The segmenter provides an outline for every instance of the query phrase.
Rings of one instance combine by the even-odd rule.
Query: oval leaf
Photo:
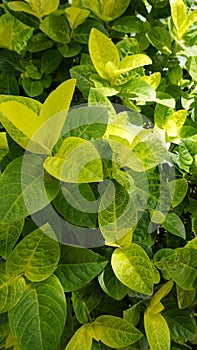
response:
[[[170,332],[167,324],[164,318],[160,313],[156,314],[149,313],[146,309],[144,316],[144,322],[145,330],[149,345],[150,345],[151,349],[158,350],[170,350]]]
[[[108,74],[106,74],[105,69],[106,64],[109,62],[113,63],[114,66],[119,67],[120,61],[119,53],[117,48],[109,38],[98,30],[94,28],[93,28],[90,33],[89,42],[89,48],[90,56],[94,65],[95,68],[101,77],[108,80],[109,78]]]
[[[138,330],[132,325],[124,319],[115,316],[111,316],[105,315],[107,316],[102,316],[98,317],[92,325],[91,333],[98,342],[99,340],[109,347],[118,348],[122,348],[132,344],[136,342],[143,337],[142,333]]]
[[[37,284],[31,284],[26,290],[20,301],[9,313],[9,317],[10,327],[12,332],[16,338],[21,350],[25,350],[29,349],[36,350],[54,350],[58,345],[66,319],[66,302],[64,292],[60,283],[57,277],[53,275],[46,280]]]
[[[88,249],[77,247],[68,246],[64,245],[61,252],[61,258],[60,263],[56,271],[57,276],[59,277],[61,281],[65,291],[66,292],[74,291],[82,287],[88,283],[102,271],[108,262],[101,256]]]
[[[44,178],[43,165],[43,158],[37,155],[29,154],[24,157],[20,157],[11,162],[6,168],[0,180],[0,222],[7,223],[15,222],[24,218],[29,215],[38,211],[48,205],[51,200],[55,197],[59,190],[59,184],[50,177]],[[50,183],[50,187],[46,185]]]
[[[54,271],[59,260],[60,255],[59,244],[57,241],[49,237],[44,231],[46,230],[50,230],[48,223],[39,229],[34,231],[29,234],[24,238],[18,244],[9,256],[6,263],[6,268],[7,272],[11,275],[18,275],[22,273],[32,282],[39,282],[49,277]]]
[[[112,255],[112,267],[117,278],[125,285],[131,289],[137,292],[149,295],[153,294],[153,269],[150,261],[146,253],[143,248],[133,242],[129,248],[124,250],[124,249],[117,248]]]

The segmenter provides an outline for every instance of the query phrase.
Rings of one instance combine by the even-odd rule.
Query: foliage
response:
[[[116,349],[163,350],[194,349],[196,345],[197,231],[197,100],[196,96],[197,86],[197,2],[193,0],[109,0],[84,0],[60,1],[30,0],[20,1],[4,0],[0,8],[0,167],[1,171],[0,184],[0,349],[27,350],[99,350]]]

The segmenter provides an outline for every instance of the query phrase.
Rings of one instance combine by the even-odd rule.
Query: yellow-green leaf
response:
[[[154,314],[148,311],[148,308],[145,312],[144,317],[144,322],[145,330],[149,345],[151,349],[156,350],[170,350],[170,332],[167,323],[164,318],[160,313]]]
[[[129,198],[127,190],[124,187],[117,184],[115,185],[111,182],[109,182],[105,189],[100,201],[98,219],[101,232],[106,241],[106,245],[119,246],[130,246],[131,241],[132,237],[132,228],[136,225],[137,221],[137,214],[136,214],[134,202]]]
[[[3,159],[4,156],[9,152],[9,148],[6,136],[6,132],[1,132],[0,135],[0,160]]]
[[[90,13],[90,11],[85,9],[83,9],[76,7],[72,6],[65,9],[66,14],[69,24],[72,29],[74,29],[85,21],[88,17]]]
[[[71,102],[73,95],[75,87],[76,81],[76,79],[69,79],[61,84],[54,90],[51,92],[43,104],[41,108],[40,115],[39,115],[42,120],[42,121],[46,121],[50,118],[63,111],[64,113],[67,112]]]
[[[35,140],[42,140],[42,143],[45,145],[47,149],[51,150],[58,140],[68,113],[68,112],[73,95],[75,87],[76,81],[75,79],[70,79],[65,81],[59,85],[56,89],[51,92],[43,104],[41,108],[39,117],[43,125],[35,136]]]
[[[172,205],[171,203],[172,207],[173,208],[179,205],[183,200],[187,193],[188,189],[188,181],[184,178],[180,179],[173,180],[168,183],[169,189],[169,191],[171,195]]]
[[[105,35],[98,30],[94,28],[93,28],[90,33],[89,42],[89,50],[92,61],[95,68],[101,77],[108,80],[110,78],[107,73],[106,75],[105,67],[108,62],[112,62],[114,66],[118,69],[120,64],[120,59],[118,50],[115,44]]]
[[[153,276],[153,268],[150,261],[148,256],[142,247],[132,242],[130,248],[124,249],[117,248],[112,255],[112,262],[111,260],[113,270],[117,278],[125,285],[131,289],[137,292],[149,295],[153,294],[153,283],[154,285]]]
[[[146,76],[146,75],[140,78],[144,81],[150,85],[156,90],[158,87],[160,83],[161,79],[161,73],[159,72],[157,72],[150,75],[151,76]]]
[[[44,167],[50,174],[56,178],[66,182],[76,183],[80,183],[97,182],[103,181],[103,176],[102,161],[99,154],[97,150],[92,143],[81,138],[77,137],[67,137],[64,141],[61,147],[55,157],[48,157],[45,162]]]
[[[154,295],[151,299],[150,306],[149,304],[148,310],[153,314],[160,312],[161,310],[158,309],[158,303],[159,305],[161,304],[160,302],[164,297],[168,295],[171,290],[173,286],[173,282],[174,281],[170,280],[161,287]]]
[[[187,9],[185,4],[183,0],[170,0],[171,12],[172,19],[175,27],[177,31],[178,37],[180,40],[187,28],[187,20],[188,22],[187,15]]]
[[[1,264],[0,269],[0,313],[2,313],[6,312],[15,306],[22,296],[26,288],[26,284],[24,278],[20,276],[13,277],[8,274],[7,275],[4,268]]]
[[[22,1],[12,1],[7,4],[9,8],[13,11],[20,12],[24,12],[35,16],[39,16],[38,15],[32,8],[29,4]]]
[[[144,54],[133,54],[135,55],[127,56],[121,60],[120,65],[120,69],[128,69],[130,70],[135,68],[142,67],[142,66],[152,64],[152,61],[149,56],[148,56]]]
[[[175,112],[167,117],[165,125],[166,130],[168,138],[174,138],[178,137],[178,134],[181,128],[184,124],[186,120],[187,116],[187,110],[179,110]]]
[[[48,153],[48,149],[42,144],[41,145],[41,140],[29,142],[32,140],[33,136],[40,127],[42,123],[41,119],[31,109],[27,107],[23,104],[16,101],[8,101],[1,103],[0,107],[0,111],[1,115],[0,118],[2,124],[6,130],[10,135],[19,145],[28,150],[32,152],[39,153]]]
[[[49,14],[57,9],[59,5],[59,0],[26,0],[27,3],[25,3],[21,1],[14,1],[8,4],[9,8],[14,11],[20,11],[28,13],[33,15],[39,18],[40,19],[45,16]]]
[[[84,325],[78,329],[70,340],[65,349],[66,350],[91,350],[92,346],[92,337],[88,332],[89,327],[90,329],[90,325]]]
[[[124,319],[114,316],[103,315],[97,318],[91,326],[91,333],[94,338],[98,341],[100,341],[106,345],[113,348],[123,348],[136,342],[142,337],[142,333],[138,330],[130,323]]]
[[[195,298],[196,294],[196,289],[190,290],[188,291],[184,289],[177,285],[176,284],[177,297],[178,305],[179,309],[184,309],[190,306],[193,302]]]
[[[59,260],[60,255],[59,244],[56,240],[49,237],[47,233],[52,234],[54,233],[48,224],[47,224],[38,229],[34,231],[29,234],[19,242],[15,248],[9,256],[6,262],[6,269],[7,273],[13,276],[18,275],[22,273],[30,280],[34,282],[39,282],[49,277],[54,271]]]

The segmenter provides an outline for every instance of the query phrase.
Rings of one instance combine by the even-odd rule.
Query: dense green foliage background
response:
[[[61,0],[37,0],[15,1],[4,1],[0,6],[0,173],[0,349],[29,350],[101,350],[114,349],[163,350],[194,349],[197,345],[196,310],[197,266],[197,81],[197,0],[191,0]],[[69,226],[58,226],[58,232],[48,224],[46,214],[49,202],[56,213],[80,231],[84,228],[101,232],[105,245],[97,247],[87,248],[61,243],[54,239],[54,234],[61,242],[61,235]],[[90,202],[97,200],[99,213],[84,212],[83,207],[73,208],[63,195],[71,196],[76,190],[76,183],[83,198]],[[110,183],[101,193],[98,185],[109,179],[116,189],[112,199]],[[69,107],[89,102],[89,107],[74,109],[66,116],[65,112]],[[132,111],[116,114],[114,107],[115,102]],[[30,214],[38,214],[42,219],[40,227]],[[87,159],[87,164],[77,173],[81,159]],[[80,127],[74,122],[75,127],[71,128],[73,119],[83,121]],[[94,160],[88,158],[89,153],[95,155]],[[46,121],[51,129],[42,127]],[[89,246],[87,242],[77,242],[85,246]],[[81,147],[82,153],[77,153],[77,147]],[[59,119],[52,120],[55,113]],[[64,172],[60,171],[64,162]],[[41,128],[41,133],[34,135]]]

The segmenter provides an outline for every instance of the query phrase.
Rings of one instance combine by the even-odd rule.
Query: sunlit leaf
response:
[[[146,253],[143,248],[136,244],[132,243],[129,249],[123,249],[117,248],[112,255],[112,267],[117,278],[125,285],[131,289],[140,293],[151,295],[153,291],[153,269],[150,261]]]

